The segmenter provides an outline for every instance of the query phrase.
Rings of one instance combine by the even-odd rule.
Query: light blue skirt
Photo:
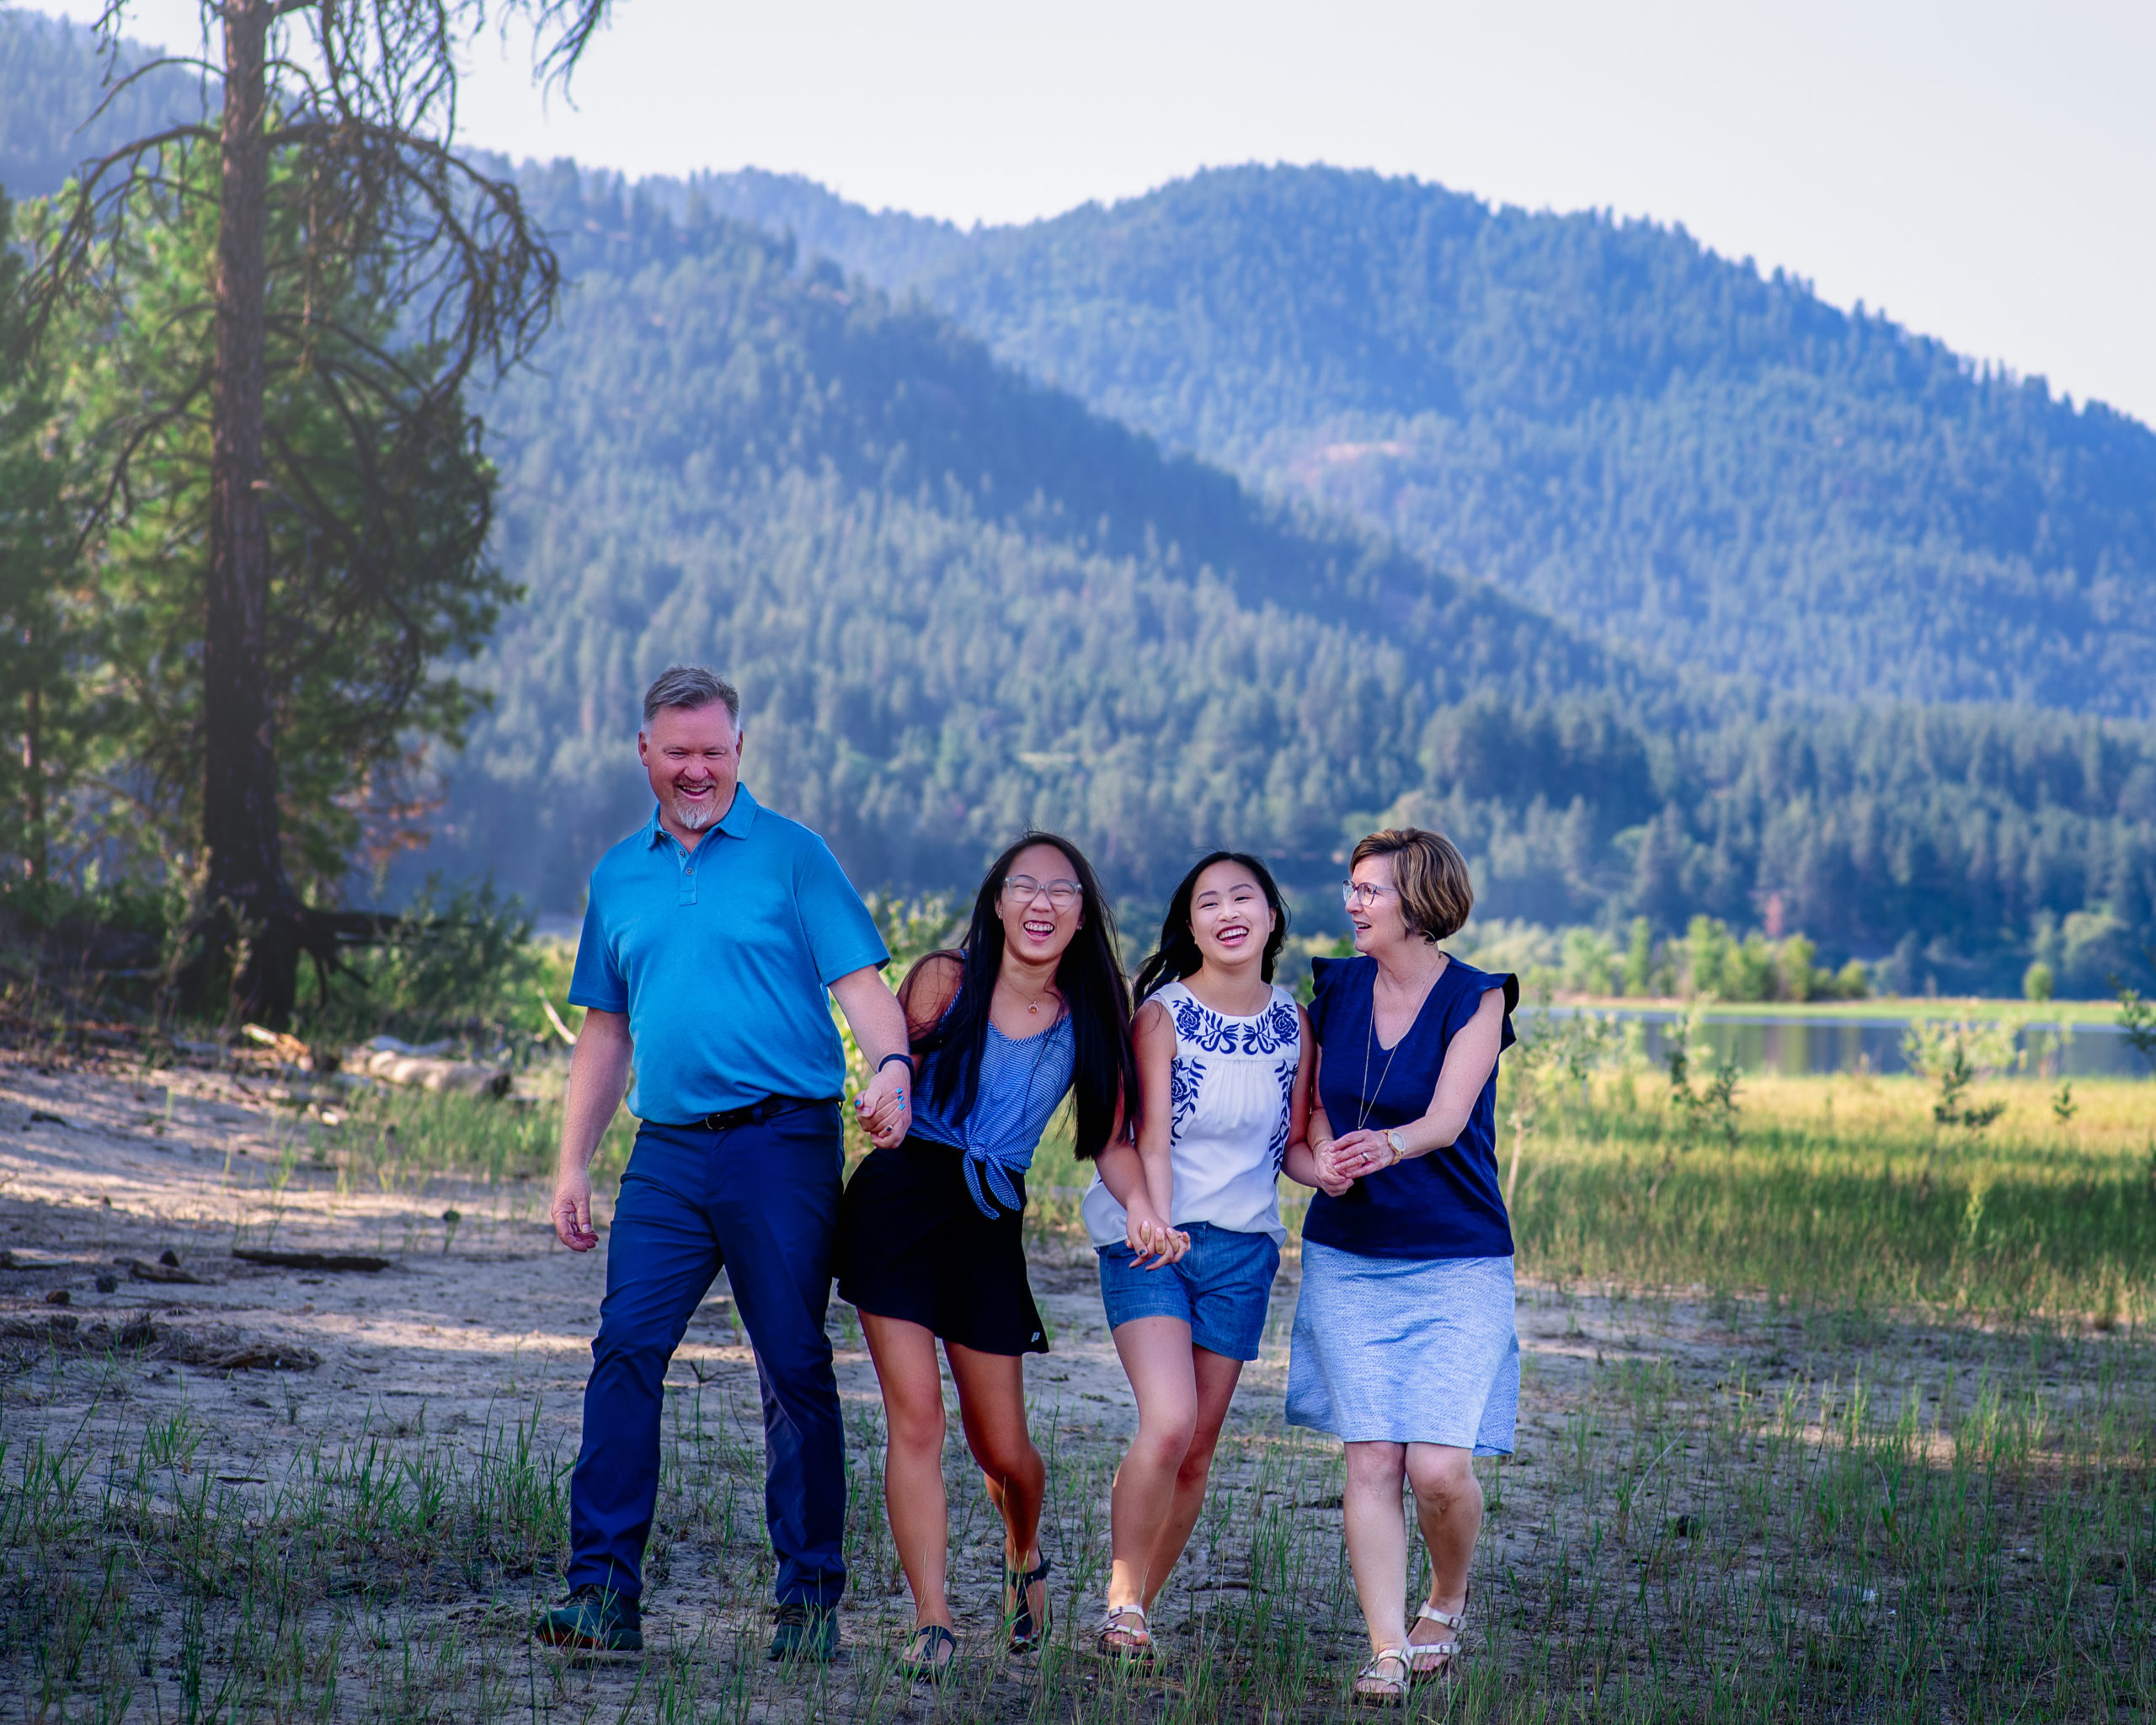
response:
[[[1348,1442],[1425,1443],[1470,1449],[1476,1455],[1510,1454],[1513,1450],[1519,1387],[1519,1352],[1515,1327],[1513,1261],[1510,1256],[1454,1259],[1390,1259],[1362,1255],[1305,1241],[1285,1410],[1288,1423],[1329,1432]]]

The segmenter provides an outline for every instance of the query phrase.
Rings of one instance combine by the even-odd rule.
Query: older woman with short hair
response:
[[[1317,1187],[1303,1231],[1302,1280],[1293,1334],[1286,1418],[1344,1440],[1347,1479],[1343,1503],[1348,1552],[1373,1653],[1354,1681],[1357,1700],[1380,1703],[1404,1700],[1414,1678],[1443,1671],[1457,1654],[1483,1499],[1470,1458],[1512,1451],[1518,1390],[1512,1240],[1497,1166],[1494,1136],[1496,1071],[1518,997],[1516,979],[1476,970],[1438,948],[1465,923],[1474,900],[1465,862],[1444,836],[1413,828],[1373,832],[1356,846],[1344,891],[1357,957],[1318,961],[1310,1019],[1320,1058],[1308,1131]],[[1406,1621],[1403,1479],[1410,1486],[1432,1567],[1432,1589],[1410,1632]]]

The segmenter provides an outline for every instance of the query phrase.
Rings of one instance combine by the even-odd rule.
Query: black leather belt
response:
[[[771,1096],[754,1103],[715,1113],[675,1130],[728,1130],[746,1125],[762,1124],[780,1115],[801,1109],[835,1106],[839,1098],[809,1098],[784,1096]]]

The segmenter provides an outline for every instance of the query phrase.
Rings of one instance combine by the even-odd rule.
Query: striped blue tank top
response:
[[[956,1116],[963,1095],[955,1088],[945,1111],[931,1101],[931,1079],[937,1063],[954,1053],[946,1049],[927,1057],[915,1085],[913,1135],[963,1151],[963,1177],[974,1203],[986,1215],[1021,1210],[1023,1204],[1010,1177],[1027,1171],[1044,1129],[1073,1081],[1075,1038],[1067,1012],[1048,1029],[1022,1039],[1010,1039],[991,1023],[988,1028],[974,1108],[962,1118]]]

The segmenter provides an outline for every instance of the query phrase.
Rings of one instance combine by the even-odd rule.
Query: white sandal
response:
[[[1109,1606],[1102,1626],[1096,1637],[1096,1653],[1102,1658],[1123,1661],[1139,1662],[1150,1660],[1154,1655],[1153,1639],[1147,1624],[1147,1615],[1142,1605]],[[1135,1616],[1137,1621],[1135,1628],[1119,1620]]]
[[[1456,1614],[1442,1612],[1426,1602],[1417,1615],[1417,1622],[1428,1620],[1452,1632],[1449,1638],[1419,1643],[1410,1641],[1411,1667],[1415,1677],[1433,1676],[1443,1672],[1459,1654],[1460,1645],[1459,1632],[1464,1626],[1467,1616],[1465,1600],[1461,1611]]]
[[[1410,1694],[1414,1667],[1409,1648],[1405,1645],[1381,1648],[1356,1672],[1352,1697],[1358,1705],[1388,1706],[1405,1701]],[[1398,1665],[1401,1674],[1396,1678],[1385,1675],[1380,1668],[1388,1664]]]

